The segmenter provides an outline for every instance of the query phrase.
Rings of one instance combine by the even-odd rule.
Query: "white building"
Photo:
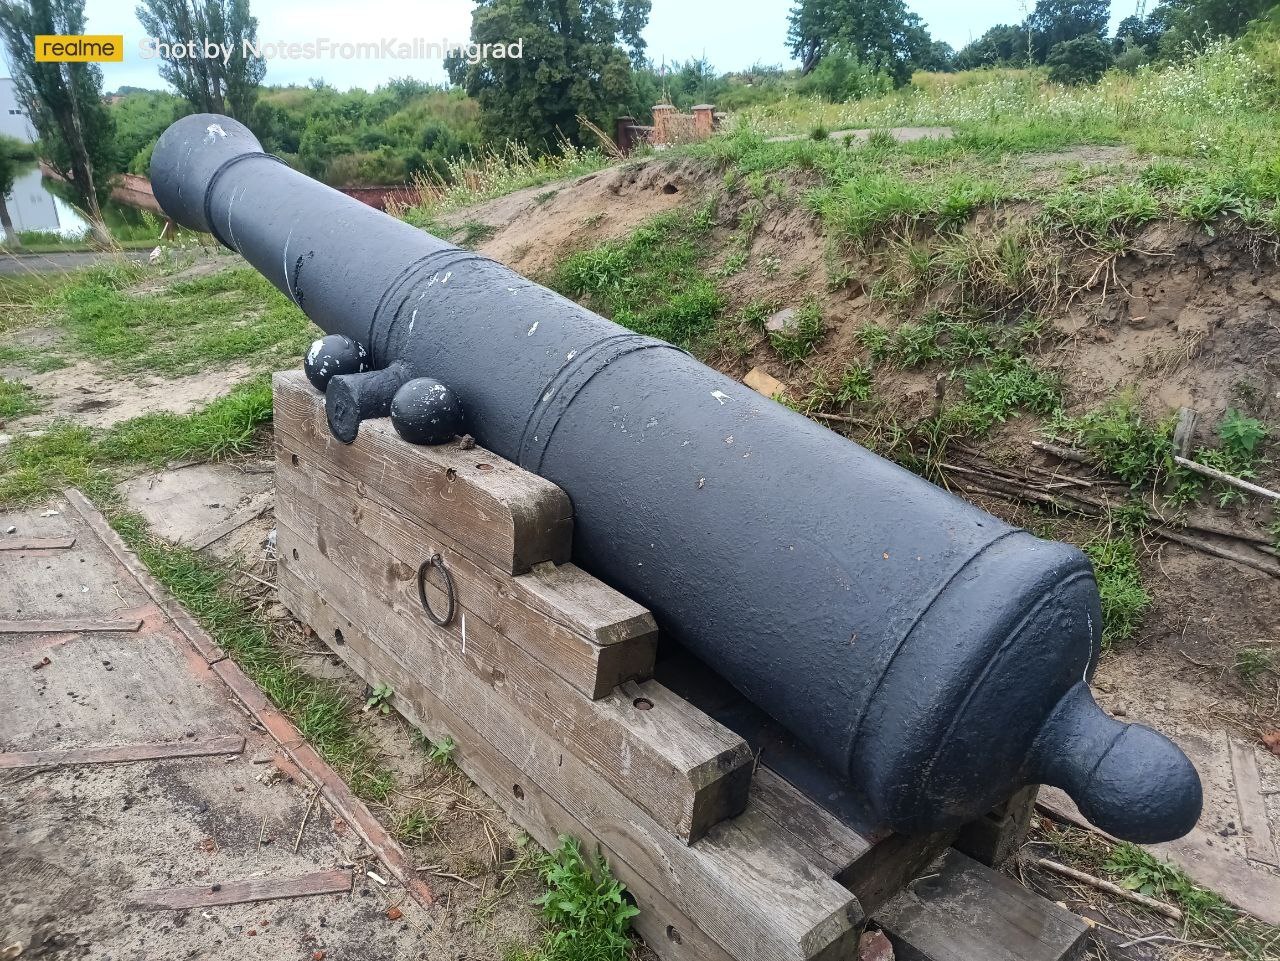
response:
[[[18,99],[14,81],[9,78],[0,78],[0,134],[28,143],[36,141],[36,133],[22,105]]]

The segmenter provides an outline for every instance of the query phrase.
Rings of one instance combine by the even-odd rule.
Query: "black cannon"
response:
[[[196,115],[176,121],[158,141],[150,167],[157,200],[174,220],[212,235],[247,259],[324,330],[359,343],[368,369],[332,377],[325,402],[334,436],[352,441],[363,417],[385,415],[400,386],[415,378],[434,377],[457,393],[475,441],[556,483],[568,493],[575,510],[574,560],[653,610],[665,634],[686,646],[845,777],[871,822],[909,833],[946,828],[976,818],[1025,783],[1051,783],[1067,790],[1091,820],[1114,835],[1139,841],[1169,840],[1188,832],[1200,814],[1201,788],[1194,767],[1170,741],[1144,726],[1120,724],[1098,709],[1086,685],[1100,650],[1101,608],[1090,561],[1078,550],[1019,530],[715,371],[670,344],[635,334],[473,252],[460,249],[319,184],[265,153],[249,129],[224,116]]]

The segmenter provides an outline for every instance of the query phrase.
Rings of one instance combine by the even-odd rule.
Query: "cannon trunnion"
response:
[[[477,254],[455,247],[303,176],[265,153],[250,131],[230,118],[205,114],[179,119],[159,140],[152,159],[153,190],[168,215],[239,252],[328,333],[346,335],[365,350],[367,369],[329,379],[343,399],[334,434],[349,442],[362,417],[386,415],[391,394],[412,378],[433,377],[455,392],[475,441],[562,487],[574,504],[574,561],[652,610],[663,633],[691,650],[846,779],[868,821],[911,834],[945,829],[972,820],[1025,784],[1052,783],[1068,791],[1091,820],[1114,835],[1139,841],[1167,840],[1188,832],[1200,814],[1201,785],[1189,761],[1170,741],[1145,726],[1119,724],[1097,708],[1086,685],[1100,648],[1101,610],[1091,565],[1077,548],[1033,537],[703,365],[671,344],[639,336]]]

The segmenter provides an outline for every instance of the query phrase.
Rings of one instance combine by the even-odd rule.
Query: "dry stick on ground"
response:
[[[975,476],[973,481],[959,480],[960,486],[971,486],[987,492],[1093,516],[1100,516],[1109,505],[1067,490],[1062,491],[1057,496],[1031,488],[1024,484],[993,475],[987,472],[943,462],[940,466],[944,469]],[[1151,533],[1168,540],[1276,577],[1280,577],[1280,567],[1261,560],[1232,552],[1202,540],[1178,533],[1165,526],[1153,526]],[[1066,498],[1076,503],[1065,503],[1062,498]]]
[[[1280,493],[1258,485],[1220,470],[1199,463],[1182,456],[1175,455],[1174,459],[1176,463],[1185,468],[1201,475],[1275,501],[1280,501]]]
[[[1183,921],[1183,913],[1179,908],[1124,888],[1112,882],[1104,880],[1051,860],[1038,857],[1034,862],[1040,867],[1062,876],[1070,878],[1105,892],[1148,908],[1176,921]]]

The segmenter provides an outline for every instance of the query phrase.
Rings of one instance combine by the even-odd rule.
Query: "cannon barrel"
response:
[[[1114,835],[1138,841],[1164,841],[1187,833],[1199,816],[1202,789],[1194,768],[1174,744],[1148,728],[1113,721],[1092,701],[1087,682],[1100,652],[1101,608],[1091,564],[1079,549],[1033,537],[707,367],[673,345],[635,334],[480,255],[458,248],[317,183],[265,153],[249,129],[226,117],[196,114],[175,122],[157,142],[151,166],[155,194],[168,215],[239,252],[327,333],[348,335],[367,351],[369,371],[335,377],[328,387],[330,427],[349,443],[363,417],[385,415],[390,393],[409,377],[435,377],[456,391],[476,442],[563,487],[575,510],[574,561],[652,609],[664,633],[690,649],[846,778],[869,822],[909,833],[950,828],[981,815],[1025,783],[1052,783],[1067,790],[1091,820]]]

